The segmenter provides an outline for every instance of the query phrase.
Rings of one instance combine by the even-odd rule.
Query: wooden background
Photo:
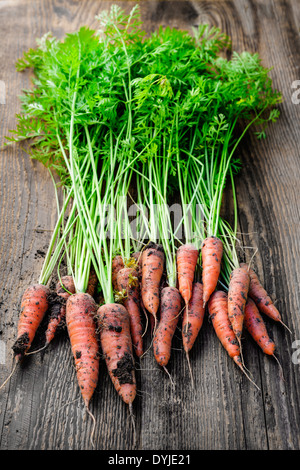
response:
[[[259,52],[265,66],[273,67],[271,74],[275,86],[283,92],[280,121],[270,127],[265,141],[259,142],[250,134],[239,149],[244,167],[237,182],[237,192],[241,240],[246,246],[259,248],[254,260],[254,266],[293,333],[292,337],[282,326],[266,320],[268,329],[277,344],[277,355],[284,369],[284,381],[280,379],[278,364],[271,358],[264,356],[245,332],[244,339],[245,361],[261,391],[247,381],[223,350],[206,318],[191,357],[197,391],[192,393],[185,357],[181,349],[180,332],[176,334],[169,370],[176,382],[175,392],[164,373],[155,365],[151,351],[137,367],[138,387],[139,392],[134,404],[137,429],[138,449],[168,450],[217,449],[233,450],[244,449],[267,449],[300,450],[300,365],[292,361],[296,339],[300,340],[300,275],[299,264],[300,254],[299,197],[300,161],[299,157],[300,111],[294,82],[300,78],[300,5],[298,0],[145,1],[140,2],[143,22],[149,32],[161,24],[188,29],[203,22],[218,26],[232,38],[233,48],[238,51],[246,49]],[[0,306],[0,383],[11,372],[13,361],[11,347],[15,339],[20,302],[24,289],[38,278],[43,259],[41,255],[46,250],[56,218],[56,208],[52,183],[46,170],[39,163],[32,161],[17,145],[0,153],[1,181]],[[91,420],[85,413],[76,380],[68,338],[62,334],[44,354],[32,355],[0,392],[0,446],[2,450],[35,450],[90,449]],[[35,39],[50,31],[59,38],[83,25],[96,26],[95,16],[113,2],[90,0],[1,0],[0,5],[0,29],[1,59],[0,78],[6,85],[6,104],[0,104],[1,121],[1,141],[15,125],[15,115],[20,109],[18,94],[30,84],[28,73],[16,73],[14,64],[24,51],[35,46]],[[102,362],[99,383],[90,408],[98,421],[95,435],[96,449],[132,450],[132,433],[127,409],[115,392]],[[135,2],[116,2],[129,11]],[[227,210],[230,215],[231,197],[227,192]],[[249,259],[254,250],[248,249],[245,256]]]

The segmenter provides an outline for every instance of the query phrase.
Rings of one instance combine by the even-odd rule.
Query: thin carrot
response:
[[[195,248],[192,244],[184,244],[179,247],[176,255],[177,265],[178,285],[179,291],[184,299],[185,305],[187,305],[192,295],[194,276],[199,254],[199,250]]]
[[[203,286],[201,282],[196,282],[193,284],[192,295],[189,303],[188,310],[186,308],[183,313],[182,327],[182,331],[183,347],[187,355],[192,348],[194,344],[200,330],[202,326],[204,317],[205,310],[203,306]]]
[[[14,352],[16,360],[18,361],[22,360],[27,351],[29,350],[38,328],[49,306],[48,299],[50,292],[49,288],[42,284],[36,284],[27,288],[23,295],[21,303],[21,311],[18,326],[17,338],[12,348]]]
[[[242,267],[238,267],[233,270],[230,275],[229,287],[228,294],[228,315],[234,332],[240,345],[241,345],[241,339],[243,328],[244,316],[245,310],[245,306],[247,299],[250,282],[250,277],[246,269]]]
[[[254,301],[250,298],[248,298],[245,309],[245,316],[244,320],[246,328],[255,341],[260,347],[264,353],[273,356],[275,349],[275,344],[268,334],[266,326],[260,313]]]
[[[203,298],[203,302],[204,306],[205,306],[213,292],[214,292],[217,286],[221,268],[221,264],[223,253],[223,243],[217,236],[211,236],[206,238],[203,242],[201,247],[202,265]]]
[[[141,292],[143,304],[147,311],[153,315],[155,322],[155,329],[157,324],[157,314],[160,302],[160,285],[164,267],[165,258],[162,246],[151,242],[147,246],[142,255],[142,271]]]
[[[188,305],[184,310],[183,314],[182,327],[182,332],[183,346],[186,356],[190,373],[193,389],[194,387],[194,380],[193,376],[189,357],[189,353],[193,346],[195,342],[199,332],[202,326],[205,312],[205,308],[203,305],[203,286],[201,282],[196,282],[193,284],[192,295]]]
[[[177,326],[182,305],[182,299],[178,289],[176,288],[167,286],[162,289],[161,294],[160,319],[154,335],[153,344],[155,358],[157,363],[164,368],[165,368],[169,361],[171,356],[171,343]]]
[[[117,275],[120,269],[124,268],[124,263],[123,259],[121,255],[117,255],[113,258],[112,263],[112,282],[113,288],[116,292],[118,290],[117,281]]]
[[[226,293],[222,291],[215,291],[211,296],[208,302],[208,309],[210,318],[217,336],[226,351],[250,381],[259,389],[246,372],[241,359],[241,355],[239,343],[234,333],[228,317],[228,297]]]
[[[136,383],[132,345],[130,330],[130,320],[128,312],[124,306],[116,303],[102,305],[97,311],[97,319],[100,332],[100,338],[102,351],[105,358],[108,371],[114,387],[125,403],[131,406],[136,396]]]
[[[292,332],[282,320],[281,314],[275,306],[272,300],[262,285],[257,275],[254,270],[250,268],[247,264],[242,264],[241,266],[247,269],[249,273],[250,277],[250,282],[249,291],[248,295],[253,299],[257,306],[260,311],[261,312],[269,317],[273,320],[280,323],[287,328],[290,333]]]
[[[118,290],[122,292],[123,290],[126,293],[124,298],[123,303],[129,314],[130,318],[130,327],[132,340],[135,353],[139,358],[143,353],[143,330],[140,312],[139,302],[140,296],[140,290],[138,278],[138,272],[133,268],[125,267],[118,272],[117,279]]]
[[[208,305],[208,309],[209,313],[215,332],[221,343],[229,355],[237,364],[239,366],[242,364],[240,354],[240,347],[228,317],[228,298],[226,293],[222,291],[215,291],[211,296]]]
[[[49,320],[45,334],[46,341],[45,346],[49,345],[49,344],[53,339],[59,326],[62,325],[65,319],[66,309],[66,302],[70,295],[75,293],[75,287],[74,282],[72,276],[63,276],[60,281],[57,282],[56,287],[56,293],[55,297],[53,301],[50,300],[49,315]]]
[[[99,349],[96,325],[94,319],[97,310],[97,306],[93,298],[88,293],[77,293],[70,296],[67,301],[66,308],[66,322],[76,369],[77,379],[78,383],[86,408],[89,409],[89,404],[97,385],[99,370]]]

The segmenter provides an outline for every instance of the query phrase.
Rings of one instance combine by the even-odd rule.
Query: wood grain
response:
[[[241,243],[249,248],[242,253],[245,260],[249,260],[257,247],[253,264],[270,295],[275,299],[285,321],[293,331],[293,337],[282,327],[266,320],[268,329],[277,344],[277,355],[283,367],[285,381],[280,380],[278,364],[271,358],[265,357],[245,333],[244,359],[261,391],[257,391],[237,369],[222,348],[206,318],[197,342],[190,356],[196,387],[195,394],[191,388],[188,368],[177,329],[169,370],[176,384],[174,391],[165,372],[156,366],[151,350],[137,366],[139,393],[134,405],[139,449],[170,450],[300,449],[300,364],[292,364],[293,340],[300,339],[299,204],[300,193],[299,186],[300,171],[298,143],[300,132],[300,106],[292,102],[292,82],[299,79],[299,48],[300,6],[297,0],[248,0],[150,1],[140,1],[143,22],[149,32],[160,24],[189,30],[202,22],[218,26],[232,38],[233,49],[258,51],[265,66],[273,67],[271,74],[275,86],[282,91],[284,100],[280,106],[281,118],[268,129],[266,141],[259,141],[251,134],[246,137],[238,150],[244,167],[236,180]],[[5,450],[37,450],[90,449],[90,435],[92,423],[81,402],[68,339],[62,334],[45,353],[30,357],[0,392],[0,449]],[[54,226],[56,214],[53,186],[47,171],[38,163],[32,160],[16,145],[0,153],[1,195],[0,294],[1,298],[0,339],[6,346],[5,364],[0,364],[0,383],[8,375],[12,367],[11,347],[14,340],[21,296],[27,285],[38,279],[42,263],[39,253],[46,250],[51,234],[47,229]],[[16,73],[14,64],[24,51],[35,46],[35,39],[50,31],[59,38],[85,24],[95,28],[95,16],[113,3],[117,3],[128,11],[136,2],[116,2],[89,0],[15,0],[0,3],[1,77],[6,86],[6,105],[0,104],[1,121],[1,141],[15,125],[15,115],[20,109],[18,97],[22,89],[30,85],[28,73]],[[132,450],[132,432],[127,408],[116,395],[103,363],[100,370],[100,379],[91,407],[97,421],[95,437],[97,449]],[[232,208],[231,195],[228,189],[224,199],[227,216],[231,218]]]

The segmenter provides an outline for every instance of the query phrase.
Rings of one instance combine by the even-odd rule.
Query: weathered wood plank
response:
[[[283,327],[268,321],[267,326],[278,345],[278,356],[283,366],[285,382],[280,380],[278,364],[271,358],[266,358],[245,334],[244,358],[262,392],[257,391],[237,369],[223,350],[206,319],[194,349],[190,356],[197,392],[192,392],[186,359],[182,351],[179,329],[176,334],[169,369],[176,386],[174,391],[166,374],[155,365],[151,350],[137,366],[139,394],[134,407],[137,423],[138,448],[143,449],[176,450],[207,449],[300,449],[299,396],[299,366],[291,361],[293,339],[300,338],[299,323],[299,184],[299,107],[291,101],[292,81],[299,79],[299,30],[300,10],[298,2],[281,0],[145,1],[141,2],[142,18],[149,32],[159,24],[188,29],[203,22],[218,26],[231,36],[234,50],[246,49],[259,52],[265,65],[274,67],[272,74],[275,86],[282,90],[284,98],[280,120],[269,129],[266,141],[259,142],[252,136],[246,137],[240,150],[243,168],[237,182],[237,191],[241,240],[244,245],[259,248],[253,263],[270,293],[277,302],[284,318],[294,333],[292,339]],[[0,449],[89,449],[92,424],[81,403],[68,341],[63,334],[46,352],[31,357],[0,393]],[[30,161],[18,146],[13,146],[1,154],[1,208],[2,232],[0,250],[1,263],[0,282],[1,301],[0,338],[6,345],[5,364],[0,364],[0,383],[12,369],[11,346],[14,340],[20,300],[25,287],[38,278],[42,263],[37,250],[45,251],[50,238],[48,228],[54,226],[56,214],[53,186],[47,171],[37,162]],[[128,11],[136,2],[123,2],[59,0],[16,0],[0,5],[2,68],[0,78],[6,85],[6,105],[0,105],[1,121],[1,140],[15,124],[15,114],[19,109],[18,95],[23,87],[29,87],[29,75],[15,72],[14,63],[24,50],[35,46],[35,38],[49,31],[59,37],[86,24],[96,27],[95,15],[116,2]],[[95,438],[97,449],[132,449],[132,436],[128,411],[115,392],[102,362],[99,382],[91,408],[97,419]],[[229,190],[224,198],[229,218],[233,209]],[[246,250],[245,256],[248,261],[254,250]]]

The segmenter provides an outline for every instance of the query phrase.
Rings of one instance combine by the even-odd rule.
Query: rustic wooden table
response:
[[[231,36],[234,50],[259,51],[264,65],[273,68],[271,73],[275,87],[281,90],[284,98],[279,121],[270,127],[265,141],[259,142],[249,134],[239,150],[244,167],[237,183],[237,193],[241,238],[244,245],[258,248],[254,266],[292,331],[292,337],[282,326],[266,320],[268,329],[277,344],[277,354],[284,371],[284,382],[280,377],[278,364],[271,358],[265,356],[249,338],[245,338],[244,353],[245,361],[261,391],[257,390],[240,372],[223,350],[206,318],[191,357],[197,392],[192,392],[189,382],[189,374],[178,331],[169,370],[176,382],[175,392],[164,373],[156,366],[150,353],[137,365],[138,395],[134,407],[137,429],[138,449],[167,450],[199,450],[203,449],[250,450],[266,449],[300,450],[300,358],[295,340],[300,340],[300,272],[299,268],[300,162],[299,153],[300,121],[299,87],[300,73],[300,5],[298,0],[200,0],[196,1],[140,1],[142,18],[148,31],[162,24],[188,29],[200,23],[216,25]],[[13,361],[11,347],[15,338],[20,301],[25,287],[37,281],[51,233],[47,230],[55,224],[56,208],[52,183],[48,173],[42,165],[30,159],[17,145],[1,153],[0,166],[1,171],[0,320],[0,383],[11,372]],[[90,449],[91,420],[85,413],[78,390],[68,338],[63,333],[46,352],[30,357],[0,392],[0,446],[2,450],[74,450]],[[50,31],[59,38],[83,25],[96,26],[95,16],[113,2],[92,0],[12,0],[0,2],[1,83],[6,92],[0,103],[1,123],[1,141],[16,124],[15,115],[20,109],[19,93],[30,84],[29,73],[16,73],[15,62],[29,47],[35,47],[35,39]],[[115,392],[102,362],[99,383],[91,406],[97,421],[95,436],[97,450],[132,450],[132,431],[127,409]],[[129,11],[135,2],[116,2]],[[231,196],[227,195],[227,212],[231,212]]]

